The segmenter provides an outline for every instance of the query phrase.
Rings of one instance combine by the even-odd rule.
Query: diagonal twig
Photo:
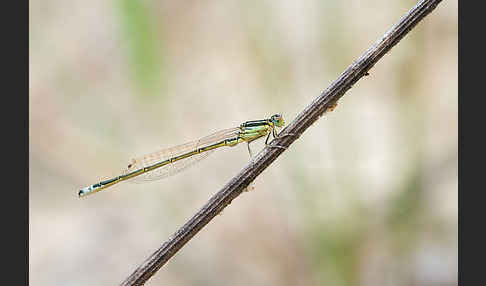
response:
[[[441,2],[441,0],[422,0],[412,8],[388,31],[372,46],[352,64],[325,90],[308,106],[285,128],[281,132],[279,137],[275,139],[257,155],[233,178],[217,193],[188,221],[145,261],[124,281],[121,285],[142,285],[153,275],[181,248],[198,232],[228,205],[234,199],[241,194],[243,190],[310,126],[322,116],[329,108],[333,108],[337,102],[359,79],[368,74],[368,72],[380,59]]]

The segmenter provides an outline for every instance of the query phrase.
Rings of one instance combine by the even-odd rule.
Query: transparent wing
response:
[[[128,166],[128,168],[123,171],[126,174],[140,169],[192,151],[202,147],[208,146],[226,139],[238,136],[240,129],[238,128],[232,128],[228,129],[222,130],[197,140],[180,145],[168,148],[152,153],[143,156],[132,160]],[[129,182],[138,183],[162,179],[176,174],[186,169],[209,156],[215,149],[194,155],[177,161],[140,175],[129,180]]]

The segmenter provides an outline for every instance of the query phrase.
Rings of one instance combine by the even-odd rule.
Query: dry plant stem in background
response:
[[[441,0],[425,0],[419,2],[395,25],[380,39],[352,64],[325,90],[280,133],[279,137],[275,139],[257,155],[233,178],[216,194],[187,222],[175,233],[156,251],[147,259],[124,281],[121,285],[142,285],[153,275],[181,248],[212,219],[237,197],[241,194],[243,190],[310,126],[322,116],[328,109],[332,110],[343,95],[348,90],[373,67],[376,62],[380,59],[396,44],[419,22],[433,10]]]

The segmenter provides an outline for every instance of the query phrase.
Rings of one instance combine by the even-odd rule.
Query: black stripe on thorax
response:
[[[262,119],[264,120],[260,120],[248,121],[241,124],[242,127],[253,127],[257,126],[268,125],[270,124],[268,119]]]

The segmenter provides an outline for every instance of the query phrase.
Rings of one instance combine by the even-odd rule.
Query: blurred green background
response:
[[[48,1],[30,1],[29,208],[29,279],[31,285],[118,285],[249,161],[245,145],[214,153],[199,165],[167,179],[141,185],[123,183],[82,200],[77,198],[79,188],[118,174],[132,157],[202,137],[220,129],[234,127],[244,121],[265,118],[274,113],[282,113],[288,123],[417,2],[413,1],[130,1]],[[340,100],[337,108],[314,124],[254,182],[255,190],[241,195],[166,264],[146,285],[457,285],[457,196],[458,192],[457,71],[457,1],[444,1]],[[256,151],[264,146],[261,141],[252,148]]]

